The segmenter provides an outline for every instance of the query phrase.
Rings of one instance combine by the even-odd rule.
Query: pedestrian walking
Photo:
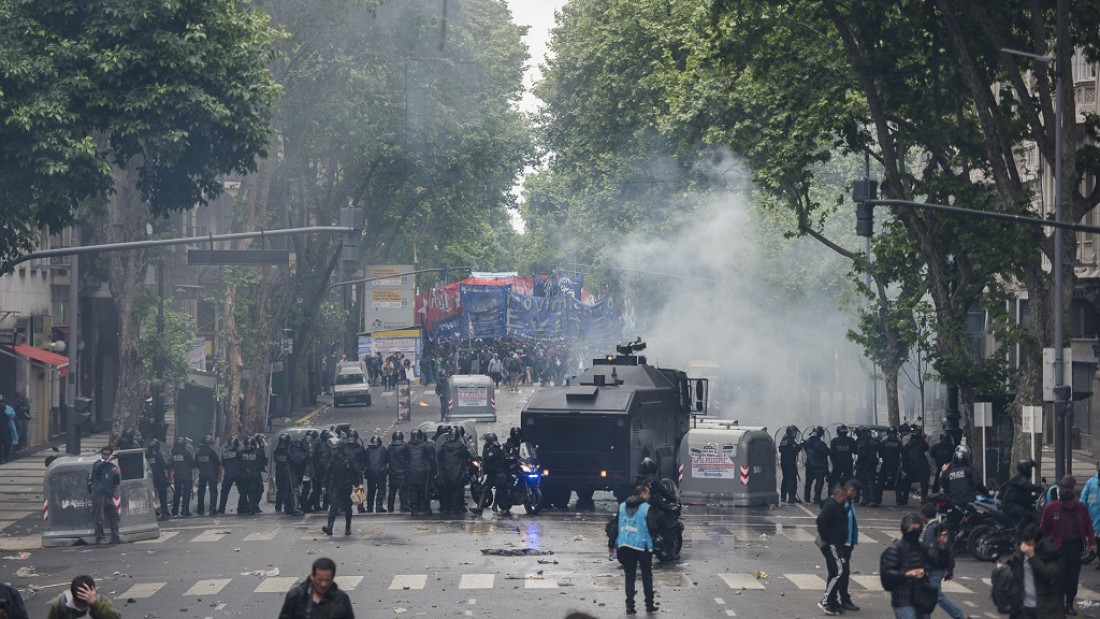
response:
[[[937,605],[953,619],[971,619],[966,615],[946,597],[942,589],[942,581],[953,579],[953,571],[955,564],[948,531],[944,525],[938,520],[936,506],[932,503],[924,503],[921,509],[921,517],[925,525],[925,529],[922,542],[928,550],[931,564],[927,580],[938,589]],[[947,545],[941,550],[939,543],[941,537],[947,541]]]
[[[17,589],[9,583],[4,582],[0,582],[0,617],[7,619],[28,619],[29,617],[23,601]]]
[[[328,619],[354,619],[354,612],[348,595],[339,588],[335,581],[336,565],[332,559],[321,557],[313,562],[310,575],[300,583],[293,586],[286,595],[277,619],[312,619],[316,617],[324,617]]]
[[[1097,547],[1097,543],[1091,520],[1086,507],[1078,500],[1075,488],[1065,488],[1059,495],[1059,499],[1045,507],[1040,518],[1040,529],[1043,536],[1051,539],[1055,548],[1059,552],[1058,589],[1062,594],[1065,614],[1071,616],[1078,615],[1073,603],[1077,593],[1081,564],[1081,556],[1086,546],[1095,554]]]
[[[0,394],[0,434],[0,463],[10,462],[12,451],[15,445],[19,443],[19,436],[15,421],[16,417],[14,409],[4,401],[4,396]]]
[[[847,567],[843,561],[841,548],[848,539],[849,529],[847,512],[844,506],[847,501],[847,492],[841,485],[833,490],[832,496],[824,501],[816,520],[818,534],[817,545],[825,559],[827,574],[827,583],[824,595],[818,602],[818,607],[827,615],[836,615],[841,613],[839,597],[839,585]]]
[[[1017,585],[1019,605],[1013,608],[1009,615],[1010,619],[1060,619],[1065,616],[1064,611],[1063,596],[1057,587],[1056,574],[1058,567],[1057,553],[1051,541],[1043,538],[1039,525],[1032,523],[1024,528],[1018,550],[1008,559],[1007,564]]]
[[[901,522],[902,539],[896,541],[885,549],[880,557],[880,580],[884,589],[889,591],[895,619],[928,619],[937,602],[936,588],[931,586],[928,576],[934,566],[929,550],[922,542],[923,521],[918,513],[904,516]],[[936,542],[937,553],[947,551],[947,535],[941,531]]]
[[[844,486],[846,498],[844,505],[847,522],[847,537],[844,543],[839,547],[843,569],[839,577],[837,588],[840,607],[841,611],[858,611],[859,607],[853,603],[849,589],[849,583],[851,571],[851,560],[852,554],[858,542],[858,525],[855,511],[855,507],[860,495],[861,483],[855,479],[850,479]]]
[[[635,615],[636,578],[639,567],[641,571],[646,613],[654,613],[659,611],[655,598],[652,573],[653,535],[659,528],[656,518],[656,513],[649,507],[650,491],[647,485],[637,485],[632,496],[620,504],[615,539],[609,539],[609,555],[613,554],[624,568],[626,615]]]
[[[94,579],[89,575],[81,575],[76,577],[71,581],[70,588],[53,601],[49,608],[47,619],[68,619],[88,616],[92,619],[120,619],[121,615],[107,596],[98,593]]]
[[[92,497],[95,522],[95,535],[97,545],[106,543],[104,535],[104,524],[108,524],[111,534],[110,543],[114,544],[121,543],[119,535],[119,513],[114,502],[114,498],[118,491],[121,481],[121,477],[111,446],[104,446],[100,451],[101,458],[93,464],[89,489]]]

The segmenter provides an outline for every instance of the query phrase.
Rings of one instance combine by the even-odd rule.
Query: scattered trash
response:
[[[312,555],[316,554],[316,551],[311,549],[309,550],[307,550],[306,553],[308,555]]]
[[[251,576],[252,575],[263,578],[279,576],[280,572],[278,566],[269,570],[259,570],[251,572]]]
[[[537,563],[542,564],[549,564],[556,565],[559,563],[555,560],[543,560],[539,559],[541,560],[537,560]]]
[[[239,547],[238,548],[234,548],[234,552],[239,552],[242,550]]]
[[[26,578],[37,577],[41,575],[36,572],[36,567],[20,567],[16,572],[16,577],[22,578]]]
[[[29,558],[32,553],[24,551],[17,554],[0,557],[0,559],[9,560],[23,560]]]
[[[407,609],[402,607],[395,607],[394,610],[395,614],[402,614],[407,612]]]
[[[761,571],[757,571],[753,576],[757,579],[764,580],[768,579],[768,575],[767,572]]]
[[[577,535],[573,538],[573,542],[574,541],[580,542],[585,540],[584,536],[582,535]]]
[[[136,603],[136,599],[132,598],[127,598],[125,601],[126,604],[132,604]]]
[[[768,535],[765,533],[759,537],[760,540],[764,540],[765,541],[769,539]]]
[[[532,548],[523,548],[521,549],[482,549],[481,551],[483,555],[499,556],[521,556],[544,555],[550,555],[554,554],[553,551],[545,550],[540,550]]]

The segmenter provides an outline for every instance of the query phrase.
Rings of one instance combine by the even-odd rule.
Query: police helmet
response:
[[[204,446],[210,447],[214,445],[215,441],[213,436],[208,434],[204,438],[202,442]]]
[[[290,441],[290,435],[285,432],[281,433],[278,439],[278,443],[283,446],[289,445]]]
[[[492,432],[488,432],[483,435],[483,441],[486,443],[494,443],[498,442],[496,434]]]
[[[417,428],[412,431],[411,436],[412,440],[417,440],[422,442],[426,440],[426,434],[423,429]]]
[[[248,438],[246,444],[248,449],[253,449],[258,448],[259,444],[256,438],[254,436]]]
[[[787,426],[786,431],[786,435],[793,437],[797,435],[799,431],[798,427],[792,424],[792,425]]]
[[[658,468],[657,463],[653,460],[647,457],[642,459],[639,466],[639,475],[652,475],[656,473]]]
[[[1022,459],[1017,462],[1016,468],[1018,473],[1026,477],[1030,477],[1036,463],[1030,459]]]
[[[892,435],[896,435],[898,432],[898,428],[895,426],[889,426],[888,430],[888,434]]]
[[[179,436],[175,438],[175,442],[174,443],[175,447],[183,447],[186,445],[186,441],[184,437],[183,436]]]
[[[149,442],[147,446],[147,450],[155,451],[160,449],[160,442],[157,438],[152,438]]]
[[[521,438],[521,429],[518,427],[512,427],[509,432],[510,438],[518,440]]]
[[[405,438],[403,432],[399,431],[394,431],[391,436],[391,442],[404,442]]]
[[[135,430],[132,428],[127,428],[121,434],[122,438],[128,439],[132,440],[135,435]]]
[[[953,461],[957,464],[969,464],[971,455],[970,448],[964,445],[960,445],[955,450],[953,456]]]
[[[848,434],[849,430],[848,426],[844,424],[840,424],[837,429],[837,434],[840,436],[845,436]]]
[[[333,437],[333,433],[327,429],[325,429],[320,432],[319,438],[323,441],[328,441],[328,439]]]
[[[344,440],[338,437],[332,436],[327,441],[328,445],[335,451],[341,451],[345,444]]]
[[[354,442],[358,442],[359,436],[359,434],[357,430],[351,429],[348,433],[349,438]]]
[[[380,436],[374,435],[369,440],[369,445],[372,447],[378,447],[382,446],[383,442]]]
[[[235,450],[239,450],[241,447],[241,443],[239,439],[237,438],[232,438],[230,444],[230,449]]]

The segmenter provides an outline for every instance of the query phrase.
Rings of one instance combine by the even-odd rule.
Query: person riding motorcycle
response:
[[[521,429],[517,427],[512,427],[509,432],[509,437],[503,445],[503,448],[506,456],[513,458],[517,458],[519,453],[520,446],[522,443]]]
[[[671,521],[679,517],[680,509],[680,503],[678,497],[663,485],[658,473],[658,466],[655,461],[647,457],[642,459],[639,465],[639,473],[634,482],[634,486],[643,485],[650,488],[650,504],[652,509],[658,510],[659,514],[658,522],[665,528]]]
[[[1031,479],[1035,464],[1034,460],[1024,459],[1019,461],[1016,466],[1017,474],[1007,482],[1002,500],[1002,510],[1018,521],[1018,530],[1022,532],[1023,528],[1031,522],[1038,522],[1038,515],[1035,509],[1035,502],[1042,493],[1042,487],[1033,483]]]
[[[508,513],[509,506],[506,497],[501,497],[502,493],[507,493],[507,462],[503,449],[499,443],[495,433],[489,432],[483,435],[482,466],[486,478],[485,485],[492,486],[497,504],[502,507],[502,513]],[[483,492],[477,506],[472,510],[479,515],[487,505],[488,493]]]
[[[946,430],[941,430],[938,435],[936,442],[932,444],[929,450],[929,455],[933,461],[934,469],[936,473],[933,477],[932,493],[937,495],[940,491],[940,479],[939,472],[945,466],[949,464],[952,458],[955,446],[952,436]]]
[[[964,445],[959,445],[953,454],[952,463],[940,474],[945,496],[953,502],[964,505],[974,501],[977,493],[984,490],[978,474],[970,464],[971,449]]]

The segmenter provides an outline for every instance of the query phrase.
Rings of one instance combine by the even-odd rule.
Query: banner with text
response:
[[[493,338],[505,336],[507,311],[508,307],[507,296],[511,290],[510,286],[465,285],[460,285],[460,296],[462,308],[463,324],[463,335],[473,338]]]

